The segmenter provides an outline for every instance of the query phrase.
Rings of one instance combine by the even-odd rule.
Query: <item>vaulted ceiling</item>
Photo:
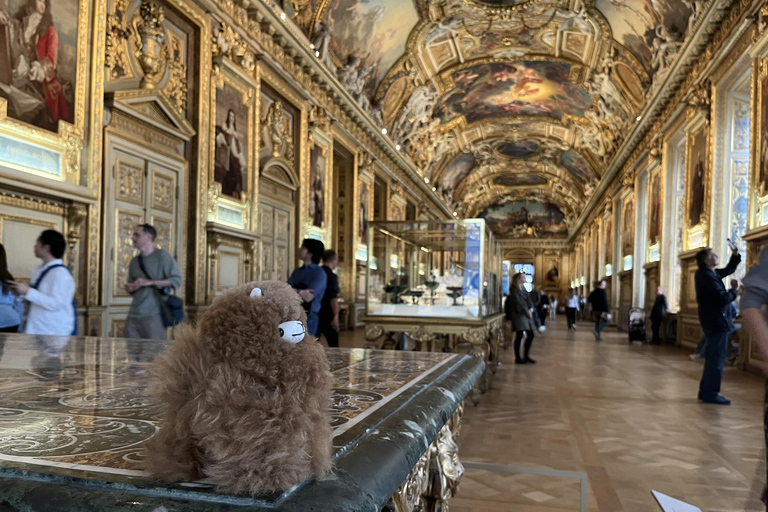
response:
[[[484,216],[500,235],[514,237],[563,237],[591,197],[608,163],[674,58],[695,15],[696,2],[683,0],[360,0],[309,0],[297,8],[297,20],[307,31],[319,57],[334,71],[344,87],[384,128],[434,188],[460,217]]]

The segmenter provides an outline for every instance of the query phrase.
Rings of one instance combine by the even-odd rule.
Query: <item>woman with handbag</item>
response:
[[[591,305],[593,313],[595,317],[595,329],[593,333],[597,342],[602,341],[601,332],[609,322],[611,317],[609,312],[610,310],[605,289],[607,285],[606,280],[601,280],[598,285],[591,293],[587,300]]]
[[[534,364],[537,362],[529,357],[530,348],[534,337],[534,327],[533,314],[534,306],[524,288],[526,281],[526,276],[522,273],[518,273],[514,275],[510,288],[510,292],[505,303],[505,315],[512,325],[512,330],[516,332],[514,344],[515,356],[515,364]],[[523,352],[521,355],[521,348],[523,348]],[[522,346],[525,341],[524,347]]]

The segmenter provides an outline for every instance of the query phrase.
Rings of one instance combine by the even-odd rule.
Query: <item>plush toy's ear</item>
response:
[[[250,298],[261,297],[263,296],[262,292],[260,288],[255,288],[251,291],[250,296]]]

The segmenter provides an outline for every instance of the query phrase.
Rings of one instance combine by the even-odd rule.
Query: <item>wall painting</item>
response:
[[[359,209],[358,232],[360,243],[367,244],[368,240],[367,236],[368,220],[370,212],[370,201],[369,186],[368,182],[361,180],[359,190]]]
[[[692,141],[689,142],[690,157],[689,164],[690,188],[688,200],[688,226],[693,227],[701,224],[704,211],[707,146],[707,131],[706,126],[702,126],[696,133],[692,135]]]
[[[757,186],[762,196],[768,193],[768,76],[764,76],[761,81],[759,90],[760,98],[760,114],[759,125],[761,132],[759,143],[759,149],[760,151],[758,165],[758,181]]]
[[[650,188],[650,217],[649,238],[652,245],[658,243],[660,239],[661,207],[661,176],[659,172],[657,172],[651,177]]]
[[[325,224],[325,184],[327,159],[326,156],[326,148],[314,143],[310,152],[309,205],[309,215],[312,225],[321,229]]]
[[[249,119],[251,115],[250,102],[246,93],[236,88],[231,84],[225,81],[222,88],[216,90],[215,111],[215,143],[214,180],[221,185],[221,194],[240,200],[247,193],[248,159],[251,136],[249,132]]]
[[[78,78],[78,25],[80,6],[79,0],[41,1],[43,13],[36,11],[37,0],[8,0],[5,9],[0,10],[0,70],[0,97],[7,99],[7,112],[9,117],[52,132],[58,132],[58,120],[74,123],[75,105],[75,94]]]
[[[629,256],[633,255],[634,249],[634,203],[632,199],[628,199],[625,203],[622,218],[623,222],[622,233],[622,256]]]

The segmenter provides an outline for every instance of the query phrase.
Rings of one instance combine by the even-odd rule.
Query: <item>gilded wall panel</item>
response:
[[[125,328],[125,324],[126,320],[124,319],[119,319],[113,318],[111,323],[110,330],[110,336],[115,337],[123,337]]]
[[[275,235],[276,239],[282,241],[289,242],[289,215],[285,211],[276,210],[275,227]]]
[[[145,177],[145,172],[144,168],[117,159],[115,163],[115,169],[117,177],[115,184],[115,195],[116,199],[122,201],[139,205],[143,205],[144,201]]]
[[[173,219],[162,216],[152,215],[150,218],[150,222],[155,228],[157,232],[157,236],[155,241],[155,245],[157,248],[165,250],[172,254],[174,254],[175,247],[173,242],[174,236],[174,226]]]
[[[275,269],[277,274],[276,279],[281,280],[287,279],[288,275],[288,249],[283,246],[276,246],[274,255],[275,261]]]
[[[175,209],[174,201],[176,192],[176,184],[173,177],[153,171],[151,181],[152,186],[151,208],[169,213],[173,213]]]
[[[261,255],[261,280],[269,280],[274,279],[273,275],[274,248],[272,243],[268,242],[262,242]]]
[[[259,214],[261,218],[260,223],[261,234],[265,237],[271,237],[275,236],[275,231],[274,208],[271,206],[262,204],[260,208]]]

